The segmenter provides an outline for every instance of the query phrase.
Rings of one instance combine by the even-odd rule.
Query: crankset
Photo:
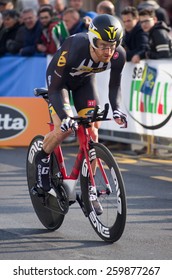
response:
[[[69,208],[69,202],[68,195],[63,185],[61,184],[55,187],[54,185],[53,188],[54,192],[46,192],[36,186],[31,189],[31,194],[38,197],[39,201],[40,200],[44,207],[45,207],[51,210],[52,211],[65,215],[68,212]]]

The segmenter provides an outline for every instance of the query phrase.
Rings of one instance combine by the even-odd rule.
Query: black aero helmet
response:
[[[123,34],[123,29],[121,24],[118,18],[114,16],[107,14],[103,14],[95,17],[92,21],[89,26],[88,33],[89,40],[91,45],[95,48],[97,48],[97,44],[96,43],[98,39],[103,40],[109,42],[117,42],[117,46],[118,46],[122,38]]]

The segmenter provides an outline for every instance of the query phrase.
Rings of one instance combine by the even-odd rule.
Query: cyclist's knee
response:
[[[91,128],[89,128],[89,132],[92,138],[95,142],[98,142],[98,128],[94,126],[96,125],[92,124]]]

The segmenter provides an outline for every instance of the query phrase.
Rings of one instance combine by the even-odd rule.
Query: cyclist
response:
[[[77,129],[77,124],[70,118],[73,114],[70,106],[69,91],[72,91],[73,101],[78,115],[83,116],[89,111],[94,109],[95,105],[100,104],[95,81],[95,73],[111,69],[110,73],[109,88],[109,99],[115,121],[120,125],[126,124],[126,116],[118,107],[117,99],[120,89],[120,82],[121,74],[125,61],[125,52],[120,44],[123,33],[122,27],[117,17],[105,14],[96,16],[91,23],[87,33],[79,33],[69,37],[65,41],[57,51],[49,65],[47,71],[47,78],[48,92],[50,103],[49,109],[51,114],[55,129],[46,135],[43,142],[43,149],[36,158],[37,170],[37,185],[47,191],[49,191],[51,187],[48,174],[48,167],[49,155],[57,145],[61,143],[71,132],[72,125]],[[102,207],[98,200],[95,188],[90,185],[90,199],[96,212],[99,216],[103,211]],[[89,128],[92,138],[98,142],[98,124],[95,123]]]

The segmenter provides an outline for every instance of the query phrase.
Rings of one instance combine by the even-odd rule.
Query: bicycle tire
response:
[[[36,195],[33,194],[32,189],[35,186],[36,182],[36,169],[35,158],[37,154],[41,150],[44,137],[40,135],[36,135],[32,140],[29,146],[27,156],[27,165],[26,163],[27,177],[28,187],[31,200],[33,207],[38,218],[45,228],[52,231],[57,230],[62,224],[64,219],[64,215],[60,214],[55,211],[51,209],[51,205],[52,203],[57,204],[55,197],[51,195],[47,194],[47,199],[51,199],[49,205],[50,203],[50,208],[49,208],[45,207],[41,200],[41,198]],[[57,172],[57,167],[55,162],[54,160],[51,164],[52,168],[51,172]]]
[[[98,217],[89,199],[89,195],[88,190],[90,180],[89,179],[89,173],[86,161],[86,159],[83,159],[80,175],[80,181],[81,187],[82,197],[89,220],[93,228],[100,238],[107,242],[113,243],[120,239],[123,233],[125,227],[126,221],[126,214],[127,210],[126,201],[125,188],[122,176],[118,166],[112,154],[103,144],[99,143],[91,143],[91,148],[94,148],[96,153],[96,173],[94,177],[95,183],[97,188],[98,198],[103,208],[103,213]],[[105,172],[111,187],[112,193],[109,193],[101,171],[98,165],[98,158],[103,165],[104,172]]]

